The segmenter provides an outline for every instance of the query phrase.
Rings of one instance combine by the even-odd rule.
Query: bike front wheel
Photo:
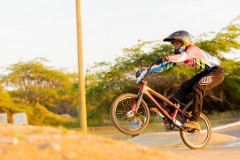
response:
[[[200,149],[206,147],[209,143],[211,139],[212,135],[212,129],[210,123],[208,119],[205,115],[201,113],[198,121],[201,129],[199,131],[195,131],[189,132],[182,130],[180,130],[180,134],[183,141],[185,145],[192,149]]]
[[[111,106],[111,117],[114,124],[118,130],[126,134],[131,135],[137,135],[141,133],[147,126],[149,122],[150,116],[149,108],[148,107],[145,101],[142,99],[137,112],[133,112],[132,110],[132,106],[136,103],[137,95],[129,93],[127,93],[121,95],[115,99]]]

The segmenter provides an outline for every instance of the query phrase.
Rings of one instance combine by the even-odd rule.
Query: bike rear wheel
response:
[[[137,135],[141,133],[147,126],[149,122],[150,117],[150,113],[147,105],[143,99],[142,99],[139,107],[137,113],[133,112],[132,111],[132,107],[137,97],[137,95],[129,93],[127,93],[121,95],[115,99],[111,106],[111,117],[114,124],[118,130],[126,134],[131,135]]]
[[[200,149],[206,147],[209,143],[211,139],[212,135],[212,129],[210,123],[208,119],[205,115],[201,113],[198,121],[200,125],[201,128],[200,131],[197,131],[187,132],[183,130],[180,130],[180,135],[185,145],[192,149]]]

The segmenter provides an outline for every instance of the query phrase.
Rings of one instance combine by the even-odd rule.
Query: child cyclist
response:
[[[191,38],[188,32],[182,30],[180,31],[176,31],[167,37],[162,41],[171,42],[174,46],[174,55],[170,55],[163,58],[157,58],[156,61],[157,67],[151,69],[151,72],[154,73],[164,71],[176,65],[181,63],[201,70],[201,72],[197,74],[190,79],[184,82],[180,87],[175,94],[175,95],[169,100],[176,104],[175,99],[179,100],[181,103],[185,99],[188,94],[193,93],[193,101],[192,114],[192,118],[184,124],[184,128],[199,129],[201,128],[198,122],[199,117],[202,110],[203,98],[204,93],[209,90],[217,86],[223,82],[224,78],[224,74],[223,69],[219,64],[216,58],[213,57],[196,46],[192,43]],[[167,124],[166,127],[170,127]]]

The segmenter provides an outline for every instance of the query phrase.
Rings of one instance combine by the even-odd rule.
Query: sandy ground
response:
[[[91,135],[83,135],[78,132],[74,131],[70,131],[62,128],[40,127],[33,126],[15,125],[0,125],[0,154],[1,160],[66,160],[134,160],[138,159],[145,160],[196,160],[198,159],[187,154],[178,153],[170,152],[172,151],[155,147],[144,147],[129,141],[129,142],[118,141],[95,136]]]
[[[114,140],[92,135],[84,135],[76,131],[67,130],[63,128],[42,127],[21,125],[0,125],[0,160],[70,160],[134,160],[138,159],[145,160],[210,160],[214,159],[221,160],[238,160],[240,153],[240,125],[228,127],[223,129],[214,131],[212,141],[206,148],[199,150],[192,150],[186,147],[182,142],[178,132],[168,132],[144,134],[133,138],[127,142]]]

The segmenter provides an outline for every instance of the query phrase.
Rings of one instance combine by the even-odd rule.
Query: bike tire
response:
[[[201,149],[206,147],[209,143],[212,137],[212,128],[210,122],[206,116],[202,113],[200,115],[199,121],[201,128],[200,132],[192,133],[182,130],[180,130],[180,134],[181,138],[185,145],[191,149]],[[198,141],[200,142],[197,142]]]
[[[130,117],[131,118],[127,117],[127,113],[130,111],[131,111],[134,101],[137,97],[137,95],[129,93],[125,93],[117,97],[113,102],[111,106],[111,118],[116,128],[123,133],[134,136],[137,135],[139,135],[147,126],[149,122],[150,116],[149,108],[148,107],[145,101],[142,99],[140,104],[139,106],[138,113],[135,113],[134,116]],[[134,125],[137,124],[137,126]]]

